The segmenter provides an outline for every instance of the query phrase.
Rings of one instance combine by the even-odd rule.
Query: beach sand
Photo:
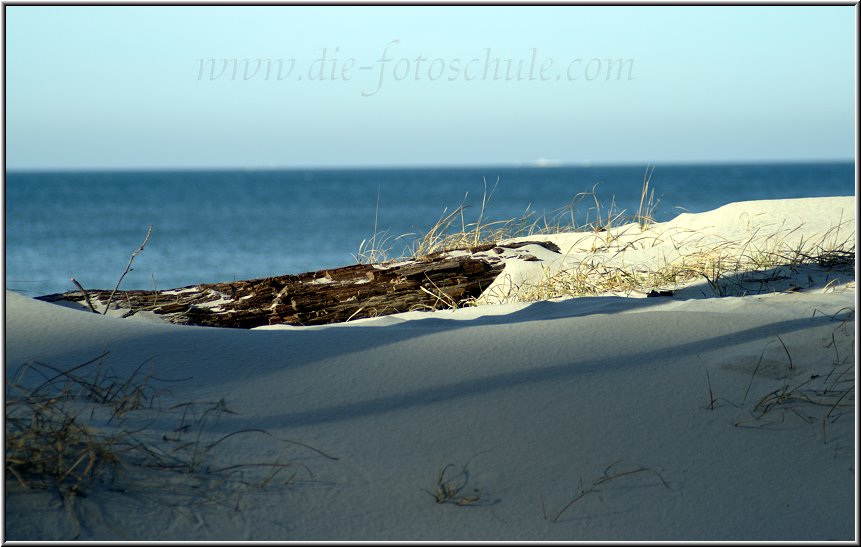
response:
[[[4,540],[857,540],[855,361],[855,198],[840,197],[734,203],[708,213],[688,214],[643,230],[636,223],[601,232],[531,236],[558,244],[559,254],[533,244],[512,252],[505,271],[474,306],[430,312],[418,311],[319,327],[267,327],[248,331],[171,325],[138,318],[102,316],[5,292],[5,371],[9,385],[33,388],[45,382],[49,369],[66,370],[101,356],[75,374],[97,373],[144,384],[152,405],[111,418],[104,405],[77,401],[77,419],[94,433],[133,439],[120,467],[82,488],[84,496],[26,487],[6,471]],[[586,296],[526,301],[556,285],[541,282],[589,263],[587,280],[604,271],[667,272],[678,264],[708,266],[718,260],[727,269],[675,280],[673,297],[645,298],[647,287],[618,284]],[[852,254],[851,263],[768,265],[753,276],[726,266],[732,257],[810,256],[837,247]],[[7,402],[22,392],[7,386]],[[142,445],[159,457],[143,458]]]

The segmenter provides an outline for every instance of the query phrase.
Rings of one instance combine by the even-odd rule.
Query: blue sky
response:
[[[291,6],[6,6],[6,155],[8,169],[119,168],[239,168],[489,165],[528,164],[540,159],[572,163],[713,162],[854,159],[855,7],[507,6],[482,7],[432,6]]]

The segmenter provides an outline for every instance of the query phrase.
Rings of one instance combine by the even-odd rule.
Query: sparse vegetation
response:
[[[649,185],[654,168],[647,168],[643,183],[640,206],[636,215],[628,215],[626,211],[617,209],[614,197],[608,207],[603,207],[595,185],[590,192],[582,192],[575,195],[570,204],[554,212],[549,220],[546,215],[538,218],[535,212],[528,207],[521,216],[505,220],[487,221],[493,195],[499,183],[498,178],[490,190],[485,178],[484,189],[476,220],[468,221],[466,217],[466,196],[461,204],[450,212],[446,208],[434,225],[424,232],[402,234],[394,238],[378,230],[379,195],[375,211],[374,232],[370,237],[362,240],[354,257],[358,263],[374,263],[425,256],[432,253],[472,247],[530,235],[572,232],[585,230],[611,237],[607,231],[631,219],[644,228],[654,221],[654,214],[659,206]],[[595,205],[586,210],[584,222],[577,222],[575,208],[578,203],[591,198]],[[389,256],[395,242],[408,240],[413,239],[411,243],[405,245],[403,253],[396,257]]]
[[[605,469],[601,476],[593,480],[589,486],[584,487],[581,478],[578,494],[555,514],[550,522],[557,523],[562,516],[578,502],[582,499],[592,494],[597,494],[601,492],[599,487],[611,481],[636,474],[645,473],[650,473],[656,476],[660,482],[666,489],[670,489],[669,485],[658,470],[640,466],[624,469],[617,470],[613,469],[621,462],[614,462]],[[548,517],[545,508],[545,521]]]
[[[855,401],[855,379],[854,332],[852,328],[855,310],[851,308],[843,308],[828,318],[838,323],[830,335],[830,341],[823,345],[823,357],[798,361],[781,336],[776,334],[773,339],[767,341],[751,370],[744,392],[739,399],[718,397],[714,393],[708,368],[706,374],[709,401],[708,410],[715,410],[717,401],[725,403],[744,414],[733,422],[735,427],[747,429],[761,429],[776,427],[790,419],[799,419],[808,424],[818,424],[823,443],[834,441],[829,433],[829,426],[854,413]],[[734,364],[726,368],[741,370],[743,365]],[[832,359],[826,356],[833,351]],[[770,361],[765,356],[772,353]]]
[[[294,471],[287,483],[299,472],[314,475],[306,465],[284,460],[288,448],[292,447],[330,459],[337,459],[301,442],[278,438],[261,429],[243,429],[214,437],[207,426],[226,415],[235,414],[223,399],[215,402],[196,401],[176,404],[162,410],[158,400],[167,393],[152,386],[156,380],[150,373],[142,374],[145,361],[128,377],[120,377],[107,364],[108,352],[66,370],[37,360],[22,366],[7,384],[5,407],[5,468],[10,478],[26,489],[54,490],[69,504],[77,497],[86,497],[96,485],[122,489],[121,483],[149,470],[157,475],[145,474],[149,480],[158,480],[159,473],[180,474],[263,488],[287,468]],[[253,463],[225,460],[224,451],[212,450],[232,439],[247,435],[262,436],[282,446],[276,461]],[[159,435],[154,424],[164,425],[169,430]]]
[[[850,269],[854,279],[854,230],[846,230],[848,222],[841,219],[833,229],[814,242],[795,237],[802,227],[778,226],[765,235],[761,227],[753,228],[747,240],[734,241],[710,239],[695,231],[667,230],[655,226],[655,215],[659,204],[651,184],[654,168],[649,166],[644,174],[638,210],[633,217],[617,209],[614,199],[605,207],[597,195],[597,184],[590,192],[578,193],[567,207],[558,211],[552,223],[545,217],[538,219],[529,209],[519,218],[489,222],[487,211],[496,186],[488,190],[487,183],[476,221],[465,220],[465,204],[445,213],[429,230],[419,235],[399,259],[422,257],[435,252],[474,248],[482,244],[503,242],[514,238],[541,234],[581,233],[582,237],[569,248],[560,263],[545,267],[541,280],[517,281],[507,277],[481,298],[460,302],[441,296],[435,309],[498,302],[527,301],[608,294],[625,296],[644,295],[651,291],[672,291],[693,287],[706,296],[735,296],[804,289],[788,283],[803,269],[818,267],[838,276]],[[357,260],[367,262],[388,258],[391,240],[376,234],[362,242]],[[655,268],[652,255],[642,263],[631,262],[626,251],[654,249],[660,265]],[[585,199],[592,199],[595,205],[587,210],[584,224],[575,221],[574,207]],[[394,239],[400,240],[414,234],[406,234]],[[835,283],[830,275],[827,283]]]
[[[848,325],[854,318],[854,309],[842,309],[831,318],[840,323],[832,332],[831,341],[822,349],[834,351],[834,358],[830,363],[825,359],[812,363],[802,363],[804,378],[793,380],[789,373],[800,365],[793,362],[792,354],[782,339],[777,336],[786,356],[784,377],[780,380],[778,386],[761,395],[747,411],[751,419],[736,421],[736,427],[767,427],[784,421],[789,413],[809,424],[820,423],[823,442],[828,442],[827,426],[849,413],[853,412],[855,392],[855,364],[853,351],[841,356],[837,339],[838,335],[851,342],[853,337]],[[751,379],[742,402],[747,401],[747,396],[759,370],[762,356],[751,375]]]
[[[585,238],[574,247],[586,249],[577,255],[571,253],[561,267],[555,270],[545,269],[545,274],[538,282],[514,284],[509,282],[482,301],[532,301],[564,297],[596,296],[603,294],[631,295],[663,290],[676,290],[694,286],[698,280],[704,281],[703,295],[721,297],[805,289],[791,283],[803,269],[808,273],[825,273],[832,283],[841,277],[847,281],[854,279],[854,233],[841,240],[834,238],[842,226],[838,226],[814,243],[802,241],[787,242],[786,233],[759,240],[755,232],[747,241],[736,242],[728,241],[710,244],[699,250],[683,253],[681,245],[674,243],[674,260],[665,259],[662,266],[654,269],[648,265],[627,262],[624,254],[628,249],[647,248],[678,234],[651,234],[645,232],[625,242],[618,234],[613,245],[598,249]],[[630,225],[619,229],[621,233],[631,229]],[[809,285],[813,286],[813,278],[809,276]]]
[[[456,466],[452,464],[447,464],[439,472],[436,482],[435,490],[433,494],[437,504],[444,504],[448,503],[460,506],[475,505],[481,498],[481,492],[477,489],[473,489],[471,492],[465,493],[469,479],[469,474],[465,466],[461,468],[459,472],[452,474],[448,471]]]
[[[636,217],[637,223],[641,230],[646,230],[654,220],[655,213],[659,206],[660,200],[655,201],[654,194],[654,189],[650,189],[651,178],[654,172],[654,166],[651,166],[651,170],[647,167],[643,183],[638,211]]]
[[[110,294],[104,309],[101,313],[106,315],[121,284],[126,275],[131,271],[134,260],[145,248],[150,238],[154,226],[150,224],[143,243],[133,251],[125,268],[121,274],[114,288]],[[78,280],[73,277],[70,280],[81,292],[89,309],[94,313],[99,313],[94,306],[87,291]],[[153,276],[153,283],[155,283],[155,279]]]
[[[531,220],[534,214],[528,210],[521,217],[502,221],[486,221],[486,215],[498,182],[488,192],[486,179],[485,188],[477,218],[474,222],[467,222],[465,213],[468,207],[463,203],[448,214],[446,209],[436,223],[427,231],[419,235],[408,249],[408,257],[413,258],[424,256],[432,253],[457,249],[466,249],[488,243],[495,243],[502,240],[534,233],[534,221]]]

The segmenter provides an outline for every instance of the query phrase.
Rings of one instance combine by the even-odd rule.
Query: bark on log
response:
[[[558,247],[547,242],[523,242],[504,246],[486,245],[466,249],[467,253],[443,252],[408,261],[370,265],[362,264],[313,272],[223,283],[203,284],[158,291],[139,290],[117,291],[111,303],[112,309],[126,309],[124,317],[143,311],[154,312],[168,322],[188,325],[245,328],[276,324],[305,325],[318,325],[421,309],[436,309],[452,307],[479,295],[502,271],[505,263],[500,255],[504,249],[513,249],[535,243],[558,253]],[[79,290],[37,297],[41,300],[51,302],[64,301],[85,302],[85,294]],[[112,291],[106,290],[89,290],[89,297],[99,312],[103,311]]]

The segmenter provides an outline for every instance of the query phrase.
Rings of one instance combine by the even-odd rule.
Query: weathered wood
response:
[[[427,260],[388,265],[357,265],[308,273],[222,283],[205,284],[158,291],[137,290],[119,291],[114,295],[112,307],[127,310],[127,315],[147,311],[160,315],[168,322],[190,325],[248,328],[274,324],[309,325],[324,324],[418,309],[440,308],[477,296],[494,280],[504,265],[500,260],[467,256],[452,257],[441,255]],[[64,301],[83,302],[86,297],[80,290],[37,297],[48,302]],[[112,292],[107,290],[91,290],[87,293],[98,310],[103,310]]]
[[[522,242],[502,247],[492,244],[453,251],[439,252],[412,260],[379,264],[361,264],[300,274],[230,282],[194,285],[176,289],[152,291],[142,290],[117,291],[111,303],[112,309],[126,309],[124,316],[146,311],[159,315],[167,322],[189,325],[246,328],[275,324],[308,325],[326,324],[420,309],[428,310],[455,306],[482,293],[504,268],[502,253],[507,249],[516,249],[528,244],[536,244],[558,253],[558,247],[549,242]],[[42,296],[37,298],[49,302],[65,301],[84,302],[86,296],[81,290]],[[111,290],[92,290],[87,292],[96,309],[102,311],[110,300]],[[535,256],[520,254],[521,259],[536,260]]]

